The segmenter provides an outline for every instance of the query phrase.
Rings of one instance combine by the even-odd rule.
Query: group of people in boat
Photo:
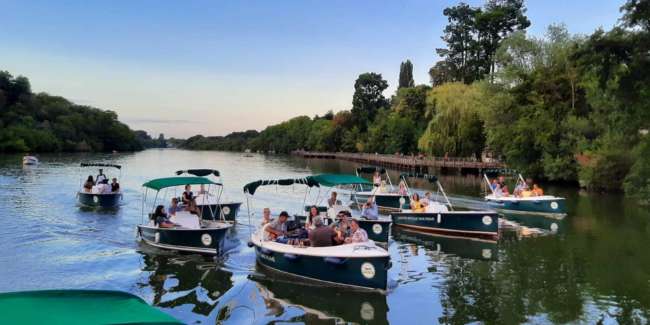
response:
[[[414,193],[410,203],[411,210],[414,212],[419,213],[426,212],[426,207],[430,205],[432,203],[431,194],[428,192],[425,193],[425,197],[424,199],[420,199],[420,197],[418,193]]]
[[[386,181],[381,179],[381,174],[377,171],[373,177],[373,183],[375,187],[378,187],[378,192],[381,193],[389,193],[389,189],[388,189]],[[407,195],[406,187],[402,181],[400,181],[399,186],[398,192],[396,192],[400,195]]]
[[[539,188],[537,184],[534,184],[532,190],[529,185],[525,184],[523,180],[520,180],[513,193],[513,197],[519,198],[532,197],[543,196],[543,189]],[[491,185],[494,192],[495,197],[510,197],[510,194],[508,190],[507,186],[504,181],[504,177],[500,177],[498,181],[495,179]]]
[[[113,178],[111,183],[109,185],[109,178],[103,173],[103,169],[99,169],[99,174],[94,179],[92,175],[89,175],[86,181],[83,186],[85,192],[92,193],[93,191],[93,187],[96,186],[97,190],[96,194],[101,194],[120,193],[120,187],[118,181],[117,183],[117,178]]]
[[[264,218],[262,222],[267,239],[291,245],[308,245],[311,247],[326,247],[345,244],[364,242],[369,241],[366,231],[360,228],[357,220],[353,219],[349,211],[340,211],[338,214],[339,219],[327,227],[323,218],[319,213],[317,206],[313,205],[310,208],[304,227],[290,230],[287,224],[288,214],[285,210],[280,213],[277,219],[271,219],[271,212],[269,208],[264,208]]]
[[[180,224],[171,221],[171,217],[175,216],[177,212],[183,211],[187,211],[198,217],[200,222],[202,219],[201,209],[197,207],[196,197],[191,190],[191,185],[185,185],[185,192],[183,192],[181,198],[183,205],[179,205],[179,198],[172,198],[171,205],[167,209],[162,205],[158,205],[154,211],[153,220],[155,225],[162,228],[169,228],[178,226],[182,226]],[[206,195],[208,194],[203,185],[201,185],[198,195]]]

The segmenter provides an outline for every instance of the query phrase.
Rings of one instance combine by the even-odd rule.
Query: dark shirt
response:
[[[120,189],[119,183],[111,183],[112,192],[115,192]]]
[[[505,186],[506,188],[506,183],[504,182],[498,182],[498,183],[501,187],[502,190]]]
[[[182,199],[184,203],[189,203],[193,198],[193,192],[190,191],[188,195],[188,192],[184,192],[183,195]]]
[[[336,228],[336,230],[341,231],[343,234],[342,238],[346,238],[350,236],[350,224],[349,219],[346,225],[344,227],[341,220],[337,220],[332,226]]]
[[[158,216],[156,219],[156,221],[159,227],[162,227],[162,224],[165,223],[173,223],[167,217],[163,216]]]
[[[325,247],[332,246],[332,241],[334,237],[337,237],[337,233],[332,229],[328,227],[323,225],[324,226],[318,226],[310,231],[309,236],[310,247]]]

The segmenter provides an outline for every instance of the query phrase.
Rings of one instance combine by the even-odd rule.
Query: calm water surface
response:
[[[496,241],[437,236],[393,228],[393,241],[389,247],[394,262],[389,274],[390,292],[386,294],[307,284],[256,266],[254,251],[246,246],[249,230],[245,204],[239,216],[240,222],[231,231],[226,255],[218,260],[192,255],[179,255],[154,249],[134,239],[135,227],[141,220],[141,184],[153,178],[170,177],[176,169],[213,168],[222,172],[229,198],[245,201],[242,188],[246,183],[263,178],[288,178],[320,173],[353,173],[357,166],[348,162],[328,160],[306,160],[279,155],[257,155],[244,159],[243,153],[199,152],[175,150],[148,150],[141,153],[69,155],[44,155],[38,167],[23,167],[19,155],[0,155],[0,197],[5,204],[0,211],[0,242],[3,252],[0,256],[0,292],[62,288],[106,289],[127,291],[138,295],[154,306],[190,324],[259,324],[282,323],[327,324],[462,324],[471,323],[504,324],[530,323],[617,324],[644,324],[650,317],[650,215],[648,208],[619,196],[581,192],[576,189],[544,186],[546,192],[567,198],[565,219],[508,215],[507,231]],[[75,197],[80,173],[78,166],[81,161],[108,162],[123,165],[122,186],[125,206],[114,210],[96,210],[77,207]],[[460,209],[484,209],[482,179],[475,175],[442,175],[441,181],[453,204]],[[282,209],[297,212],[302,204],[304,189],[266,187],[257,192],[254,201],[257,216],[266,205],[277,215]],[[420,192],[436,189],[427,183],[414,181],[411,187]],[[390,171],[390,177],[396,181],[399,171]],[[117,176],[117,170],[107,170],[110,177]],[[89,169],[83,175],[97,174],[97,170]]]

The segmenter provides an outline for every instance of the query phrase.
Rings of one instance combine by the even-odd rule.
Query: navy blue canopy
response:
[[[176,175],[181,175],[185,173],[196,176],[202,177],[206,176],[211,175],[211,174],[215,176],[220,177],[220,173],[218,170],[208,169],[190,169],[186,170],[182,170],[176,171]]]
[[[119,169],[121,169],[121,166],[119,165],[104,163],[81,163],[81,167],[111,167]]]

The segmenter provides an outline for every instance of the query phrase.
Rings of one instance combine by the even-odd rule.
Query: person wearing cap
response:
[[[334,230],[324,225],[324,222],[322,216],[317,216],[314,220],[314,224],[315,228],[309,231],[309,242],[311,247],[327,247],[332,246],[335,239],[338,235]]]
[[[290,243],[288,236],[290,236],[290,232],[287,231],[285,223],[289,215],[286,211],[282,211],[279,216],[278,219],[274,220],[268,224],[264,229],[268,232],[275,235],[277,239],[277,242],[282,243]]]

